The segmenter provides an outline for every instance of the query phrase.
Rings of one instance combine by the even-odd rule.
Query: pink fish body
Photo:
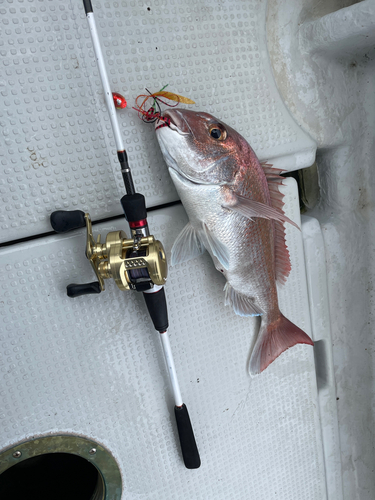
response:
[[[172,266],[196,257],[206,250],[210,253],[216,269],[224,275],[227,281],[225,288],[225,303],[232,305],[236,313],[243,316],[261,316],[261,327],[250,360],[250,374],[260,373],[285,350],[299,343],[314,345],[308,335],[282,315],[279,309],[276,282],[285,283],[291,269],[289,255],[285,242],[284,221],[293,224],[283,213],[283,196],[278,190],[283,178],[279,176],[280,171],[260,164],[253,150],[243,137],[230,127],[209,114],[179,109],[165,111],[164,115],[170,119],[169,127],[157,128],[157,137],[172,178],[190,221],[175,241],[172,251]]]

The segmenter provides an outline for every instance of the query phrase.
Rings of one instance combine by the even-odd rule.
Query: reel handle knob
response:
[[[75,229],[82,228],[86,226],[85,216],[84,212],[79,210],[69,211],[60,210],[52,213],[50,217],[50,221],[51,225],[55,232],[62,233],[70,231]]]
[[[93,294],[97,294],[101,293],[101,290],[100,283],[97,281],[94,282],[82,284],[69,284],[67,287],[67,295],[72,298],[74,298],[82,295]]]

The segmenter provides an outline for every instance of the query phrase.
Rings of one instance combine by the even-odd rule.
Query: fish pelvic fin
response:
[[[231,305],[233,308],[235,313],[240,316],[261,316],[264,312],[260,307],[255,304],[254,300],[235,291],[229,283],[227,282],[224,288],[225,294],[225,305]]]
[[[274,321],[270,323],[266,322],[266,317],[262,321],[257,340],[250,358],[249,370],[251,375],[257,375],[267,368],[280,354],[297,344],[302,344],[315,345],[310,337],[302,330],[280,313],[279,317]]]
[[[172,248],[171,255],[171,265],[174,266],[178,264],[182,263],[195,258],[199,256],[204,253],[205,249],[204,245],[201,241],[197,232],[189,222],[183,229],[178,236],[175,241]]]

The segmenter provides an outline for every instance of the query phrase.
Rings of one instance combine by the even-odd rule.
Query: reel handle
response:
[[[69,211],[59,210],[52,213],[50,217],[50,223],[55,232],[60,233],[68,232],[75,229],[87,227],[87,246],[91,248],[94,243],[91,232],[91,222],[88,215],[86,216],[85,212],[79,210]],[[95,282],[80,284],[72,283],[67,286],[67,293],[68,297],[73,298],[89,294],[99,294],[104,289],[103,284],[101,285],[100,281],[93,281]],[[93,265],[95,272],[98,273],[94,265]],[[87,255],[87,247],[86,249],[86,257]]]
[[[55,232],[60,233],[64,233],[76,229],[86,227],[85,214],[83,211],[79,210],[69,211],[59,210],[52,213],[50,217],[50,221],[51,225]]]

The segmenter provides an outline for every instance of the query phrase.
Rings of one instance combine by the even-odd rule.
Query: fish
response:
[[[213,261],[215,268],[226,278],[225,291],[225,305],[231,305],[235,313],[241,316],[260,316],[261,320],[259,332],[250,357],[249,370],[251,375],[257,375],[268,367],[281,353],[297,344],[313,345],[311,338],[282,314],[279,308],[276,282],[284,285],[291,270],[290,256],[285,239],[285,222],[300,228],[283,213],[283,194],[278,190],[283,180],[279,170],[266,163],[260,163],[254,151],[245,139],[235,130],[210,114],[183,109],[165,110],[161,116],[169,121],[169,126],[160,128],[155,122],[156,136],[171,177],[189,218],[188,222],[175,241],[172,248],[171,262],[173,266],[197,257],[207,250]]]

